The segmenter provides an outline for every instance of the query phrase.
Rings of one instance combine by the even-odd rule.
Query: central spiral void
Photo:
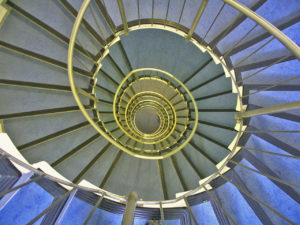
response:
[[[146,106],[141,108],[136,112],[133,123],[136,125],[137,129],[143,133],[148,134],[152,134],[156,132],[154,131],[157,131],[160,125],[161,120],[160,119],[159,113],[155,108]]]
[[[142,68],[131,71],[123,80],[116,91],[113,104],[113,112],[115,120],[119,127],[129,139],[125,142],[119,142],[124,146],[131,151],[137,156],[159,156],[171,155],[183,148],[192,137],[197,127],[197,118],[191,119],[191,112],[197,111],[197,106],[193,97],[186,87],[174,76],[166,71],[150,68]]]

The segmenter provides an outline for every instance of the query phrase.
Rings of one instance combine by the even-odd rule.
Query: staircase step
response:
[[[0,113],[1,115],[8,114],[12,114],[21,112],[25,112],[57,108],[68,107],[77,105],[71,93],[63,92],[50,92],[50,94],[48,90],[43,90],[23,88],[6,86],[1,86],[0,93],[2,97],[2,103],[6,105],[6,107],[1,107]],[[85,99],[82,104],[86,104],[89,102]],[[15,104],[10,104],[13,100]]]
[[[16,12],[12,11],[5,21],[0,32],[0,37],[1,41],[3,41],[21,48],[27,49],[32,51],[58,60],[67,63],[67,49],[68,51],[67,45],[62,45],[60,41],[54,38],[46,32],[38,27],[18,14]],[[21,32],[23,36],[15,35]],[[52,51],[48,51],[51,49]]]
[[[171,199],[175,198],[176,193],[184,191],[180,183],[180,181],[173,166],[170,158],[165,158],[167,159],[162,160],[162,165],[165,182],[166,185],[167,199]]]
[[[127,196],[131,190],[136,190],[138,193],[140,199],[147,200],[153,199],[157,200],[162,199],[162,189],[160,179],[160,177],[157,166],[157,162],[154,160],[144,160],[133,157],[123,153],[119,160],[107,181],[104,188],[118,194]]]
[[[224,107],[224,109],[233,108],[233,110],[236,106],[236,102],[237,96],[230,91],[226,91],[225,95],[224,92],[218,92],[218,94],[221,93],[219,96],[204,96],[208,98],[201,97],[197,98],[196,98],[198,109],[209,109],[212,107],[214,107],[214,109],[218,109],[222,110]]]
[[[293,146],[299,146],[300,142],[299,141],[300,136],[299,131],[299,123],[288,120],[283,119],[274,117],[267,115],[263,115],[254,118],[251,120],[250,125],[260,130],[262,131],[260,132],[267,131],[272,131],[270,132],[265,132],[274,137]],[[249,130],[253,130],[250,127]],[[287,132],[289,131],[295,131],[293,132]],[[280,132],[275,132],[278,131]]]
[[[231,83],[230,79],[226,78],[225,75],[217,79],[193,91],[193,95],[195,98],[207,96],[224,92],[232,89]],[[202,81],[198,82],[201,83],[201,82]]]
[[[245,39],[240,43],[243,43],[239,45],[232,50],[230,54],[234,54],[242,50],[247,48],[253,44],[254,44],[265,39],[266,38],[268,38],[271,34],[264,30],[263,28],[258,27],[253,31],[253,35],[252,36]],[[296,14],[297,15],[286,16],[286,18],[278,20],[278,21],[273,23],[279,30],[283,30],[288,27],[299,22],[300,20],[300,16]]]
[[[0,220],[2,224],[26,224],[50,205],[54,199],[52,195],[51,195],[46,191],[39,185],[37,183],[33,182],[21,188],[18,192],[8,203],[0,212]],[[38,220],[41,222],[43,217]]]
[[[233,170],[235,170],[248,188],[249,190],[254,196],[274,209],[279,213],[295,223],[299,223],[299,219],[298,214],[299,209],[297,207],[298,204],[285,193],[277,186],[273,183],[267,178],[263,176],[241,167],[237,167]],[[271,211],[266,208],[265,212],[275,224],[281,223],[285,223],[284,219],[280,217]],[[256,168],[251,165],[248,161],[244,159],[240,163],[256,170]],[[294,210],[288,210],[291,206]],[[284,204],[281,203],[284,202]]]
[[[255,214],[244,198],[243,196],[235,186],[229,183],[226,183],[216,189],[216,192],[218,196],[218,200],[222,206],[227,212],[236,222],[238,224],[245,224],[249,223],[254,224],[261,224],[260,221]],[[239,206],[238,209],[235,205],[236,202],[239,202]]]
[[[291,53],[287,51],[286,47],[277,40],[272,40],[272,37],[268,37],[268,38],[250,46],[250,47],[244,50],[237,53],[231,57],[234,66],[237,66],[259,62],[262,57],[264,57],[264,59],[273,58],[275,53],[278,57],[286,55]],[[300,43],[300,35],[294,32],[294,30],[298,30],[300,27],[300,23],[297,23],[283,30],[283,34],[284,33],[289,37],[296,43]],[[246,59],[245,61],[243,60]]]
[[[76,153],[69,158],[67,159],[56,167],[56,170],[65,176],[67,179],[72,180],[78,175],[91,160],[95,157],[99,150],[104,144],[107,141],[103,138],[98,138],[89,145],[80,151]]]
[[[275,84],[282,81],[298,76],[298,72],[300,67],[300,63],[299,60],[294,60],[288,61],[276,64],[260,72],[258,72],[264,68],[260,68],[247,71],[241,73],[243,79],[245,79],[242,83],[249,84],[257,83],[264,84]],[[299,79],[295,79],[285,84],[298,84],[300,83]],[[250,75],[257,73],[257,75],[252,76]],[[246,77],[251,76],[250,79]]]
[[[205,177],[215,172],[217,169],[214,164],[207,159],[203,154],[199,153],[200,152],[196,150],[189,144],[188,146],[184,148],[184,151],[188,157],[193,163],[195,165],[196,165],[201,174]]]
[[[122,73],[123,76],[128,74],[131,70],[131,59],[129,57],[127,62],[127,58],[128,56],[123,45],[120,40],[119,42],[115,44],[109,49],[110,51],[108,57],[107,55],[108,59],[110,56],[112,60],[108,60],[110,61],[114,61],[114,62],[112,62],[110,62],[112,66],[119,67],[115,69],[115,73]],[[122,47],[123,47],[124,49],[124,51],[122,51]],[[113,64],[115,62],[117,64],[115,65],[113,65]],[[121,48],[121,44],[122,46]],[[128,64],[129,62],[130,64]]]
[[[236,123],[236,121],[234,118],[234,113],[232,112],[199,112],[199,120],[207,121],[207,122],[220,124],[221,125],[232,127],[234,127]]]
[[[1,68],[5,69],[7,72],[2,74],[1,77],[2,79],[22,81],[29,82],[36,82],[56,85],[60,85],[69,86],[69,81],[67,76],[66,71],[44,63],[16,53],[14,53],[8,50],[1,48],[0,51],[1,52],[0,56],[1,62],[0,61]],[[87,88],[87,79],[82,76],[75,76],[77,87]],[[19,75],[22,74],[22,76]]]
[[[225,148],[220,146],[211,141],[197,135],[195,135],[193,139],[193,142],[206,154],[216,162],[218,162],[222,160],[230,152]]]
[[[108,13],[111,17],[112,21],[114,22],[116,26],[118,26],[122,24],[122,21],[120,13],[119,8],[117,1],[104,1],[106,9]],[[128,5],[124,3],[123,5]]]
[[[267,1],[262,7],[257,10],[256,11],[257,14],[261,16],[265,19],[269,21],[271,23],[284,19],[285,16],[288,15],[298,14],[299,12],[300,7],[298,3],[296,2],[291,2],[286,8],[281,0],[273,0],[271,1]],[[282,9],[284,9],[284,13],[282,13]],[[276,6],[276,7],[273,6],[277,5]]]
[[[146,67],[161,69],[167,71],[183,81],[188,76],[192,74],[205,62],[209,59],[208,53],[203,53],[191,43],[185,43],[184,38],[170,32],[154,29],[148,29],[133,31],[131,36],[122,36],[121,40],[125,50],[131,62],[133,68],[139,68]],[[176,56],[176,60],[174,61],[174,56]]]
[[[210,82],[210,84],[215,82],[222,77],[222,75],[224,72],[221,66],[214,63],[214,61],[212,61],[200,71],[198,72],[196,76],[187,83],[187,87],[190,89],[194,88],[195,87],[199,84],[205,84],[205,85],[201,87],[201,88],[207,85],[209,80]],[[212,79],[215,78],[217,79]]]
[[[194,214],[196,217],[198,224],[209,225],[216,224],[220,224],[215,214],[211,204],[209,201],[205,201],[201,203],[193,206],[191,206],[191,209]],[[206,215],[206,217],[202,217],[197,215]]]
[[[183,180],[188,190],[194,189],[199,186],[199,182],[200,178],[195,171],[188,161],[185,159],[181,152],[174,155],[175,161],[176,162]]]
[[[98,186],[100,185],[102,181],[109,169],[112,163],[118,152],[118,151],[115,147],[111,147],[102,155],[100,159],[96,161],[94,165],[89,169],[83,177],[83,179],[87,180],[92,183]],[[99,146],[99,149],[103,147],[104,146]]]
[[[16,146],[20,147],[19,150],[24,149],[31,146],[34,146],[34,143],[30,144],[29,143],[67,128],[85,122],[84,118],[80,112],[72,112],[68,113],[64,113],[55,115],[48,115],[46,120],[44,116],[26,118],[19,120],[9,120],[5,121],[5,129],[8,133],[12,132],[11,138]],[[41,140],[40,144],[47,141],[48,140]]]
[[[52,163],[61,157],[86,140],[91,136],[95,134],[94,128],[90,127],[87,127],[82,130],[78,130],[70,134],[61,137],[52,142],[52,141],[47,142],[43,144],[29,149],[22,152],[22,153],[26,159],[27,158],[31,163],[35,163],[41,161],[46,161],[50,164]]]
[[[216,21],[210,30],[210,31],[206,36],[205,41],[208,43],[213,41],[213,47],[215,44],[213,40],[219,36],[219,35],[223,36],[222,33],[225,30],[229,27],[230,27],[233,22],[237,21],[237,24],[241,23],[240,22],[240,18],[239,20],[240,15],[238,11],[231,7],[227,5],[226,4],[223,8],[222,13],[221,11],[220,16]],[[201,20],[195,30],[195,32],[203,37],[209,29],[214,20],[222,6],[222,3],[218,1],[211,1],[213,2],[207,4],[206,10],[204,12],[202,16],[202,18],[207,18]],[[254,5],[253,4],[257,1],[247,0],[242,2],[248,6]]]
[[[63,224],[69,224],[80,225],[84,223],[89,214],[93,208],[93,205],[90,204],[76,197],[75,197],[72,201],[61,222]],[[89,221],[89,224],[96,224],[97,220],[99,223],[99,221],[103,222],[107,224],[121,224],[122,218],[122,214],[116,214],[105,211],[101,209],[96,209]],[[74,215],[78,215],[79,216],[74,217]]]
[[[299,92],[295,91],[284,92],[278,91],[280,92],[274,91],[264,91],[253,95],[250,100],[249,103],[252,104],[265,107],[269,106],[282,104],[294,101],[299,101]],[[297,109],[293,110],[289,110],[288,112],[294,114],[299,115],[299,110]]]

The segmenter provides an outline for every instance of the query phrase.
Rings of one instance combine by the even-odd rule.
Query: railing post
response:
[[[68,198],[64,204],[64,205],[56,219],[54,225],[59,225],[61,222],[63,218],[66,213],[66,212],[75,196],[78,190],[77,188],[76,190],[75,190],[72,192],[71,193],[68,197]]]
[[[248,111],[242,112],[235,114],[235,118],[238,119],[246,118],[260,115],[269,114],[285,111],[289,110],[296,109],[300,108],[300,101],[296,101],[294,102],[277,105],[266,107]]]
[[[4,120],[0,120],[0,133],[5,133],[4,126]]]
[[[136,203],[138,199],[138,194],[135,192],[131,192],[128,197],[128,198],[125,211],[123,217],[122,221],[122,225],[133,225],[134,220],[134,216],[136,207]]]
[[[199,21],[202,15],[208,1],[209,0],[202,0],[202,2],[195,18],[189,31],[185,40],[187,43],[190,40]]]
[[[162,205],[162,202],[160,202],[160,218],[162,225],[165,225],[164,212]]]
[[[123,2],[122,0],[118,0],[118,3],[121,16],[123,24],[123,28],[125,32],[126,35],[128,35],[128,26],[126,17],[124,7]]]
[[[186,207],[189,213],[192,218],[193,221],[195,225],[199,225],[195,216],[192,210],[191,209],[189,204],[186,198],[184,198],[184,201],[186,205]]]

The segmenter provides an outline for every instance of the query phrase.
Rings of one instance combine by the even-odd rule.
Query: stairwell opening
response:
[[[150,134],[155,133],[159,127],[160,125],[160,118],[159,118],[157,110],[151,107],[145,107],[136,112],[135,119],[135,123],[139,131],[143,132],[141,133]]]

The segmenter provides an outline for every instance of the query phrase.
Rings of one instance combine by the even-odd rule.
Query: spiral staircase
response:
[[[206,224],[300,224],[300,162],[300,81],[300,2],[296,0],[285,1],[277,0],[147,0],[0,0],[0,224],[134,224],[138,225],[155,224]]]

